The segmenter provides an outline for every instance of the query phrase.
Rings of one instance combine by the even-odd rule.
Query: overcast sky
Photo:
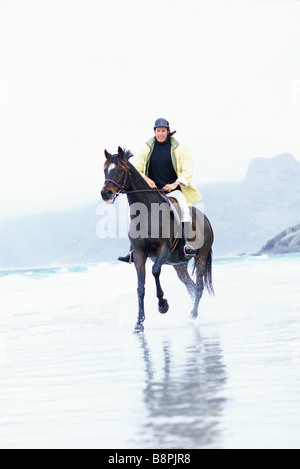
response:
[[[200,186],[208,182],[243,180],[250,159],[262,156],[270,158],[284,152],[290,152],[300,161],[300,1],[152,0],[0,0],[0,216],[39,212],[79,205],[93,201],[97,203],[102,182],[103,150],[115,152],[119,144],[137,153],[152,134],[153,121],[158,117],[167,117],[173,130],[177,130],[176,138],[192,152],[195,160],[195,181]]]

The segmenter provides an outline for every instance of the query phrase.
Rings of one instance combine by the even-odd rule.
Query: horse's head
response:
[[[129,171],[128,160],[132,155],[130,151],[125,152],[120,146],[117,154],[112,155],[105,150],[105,154],[106,160],[104,166],[105,182],[101,192],[102,199],[108,203],[113,203],[118,194],[126,191],[127,186],[129,182]]]

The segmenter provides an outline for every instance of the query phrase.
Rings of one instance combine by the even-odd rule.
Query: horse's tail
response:
[[[206,261],[204,277],[204,285],[206,288],[209,294],[215,295],[214,288],[213,289],[212,269],[212,263],[213,253],[212,248],[210,248]]]

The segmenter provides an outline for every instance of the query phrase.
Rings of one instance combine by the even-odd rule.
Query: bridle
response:
[[[111,183],[118,187],[119,189],[119,190],[115,195],[115,199],[119,194],[124,193],[125,195],[126,191],[125,188],[127,183],[128,175],[128,170],[123,171],[125,172],[124,179],[122,184],[120,184],[117,182],[111,179],[106,179],[104,185],[108,184],[106,183]]]

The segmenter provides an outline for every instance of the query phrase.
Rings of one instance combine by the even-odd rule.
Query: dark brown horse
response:
[[[113,203],[117,196],[122,193],[127,195],[130,208],[131,219],[129,227],[129,237],[133,251],[133,257],[138,279],[138,287],[137,291],[139,303],[138,320],[135,326],[135,332],[143,332],[145,316],[144,307],[146,262],[148,257],[154,262],[152,271],[156,284],[159,312],[163,314],[167,312],[169,307],[160,283],[160,276],[162,265],[167,264],[173,265],[179,278],[185,285],[190,295],[195,302],[191,313],[192,318],[196,318],[198,314],[198,307],[205,286],[209,293],[214,293],[212,283],[212,247],[214,236],[210,222],[204,214],[193,206],[192,211],[193,229],[195,234],[194,241],[194,246],[197,250],[192,278],[188,272],[189,259],[182,255],[182,245],[180,238],[180,226],[171,204],[161,191],[155,189],[151,189],[137,170],[128,160],[132,155],[129,151],[125,151],[119,147],[117,154],[111,155],[105,150],[106,161],[104,167],[105,181],[101,194],[104,201],[108,203]]]

